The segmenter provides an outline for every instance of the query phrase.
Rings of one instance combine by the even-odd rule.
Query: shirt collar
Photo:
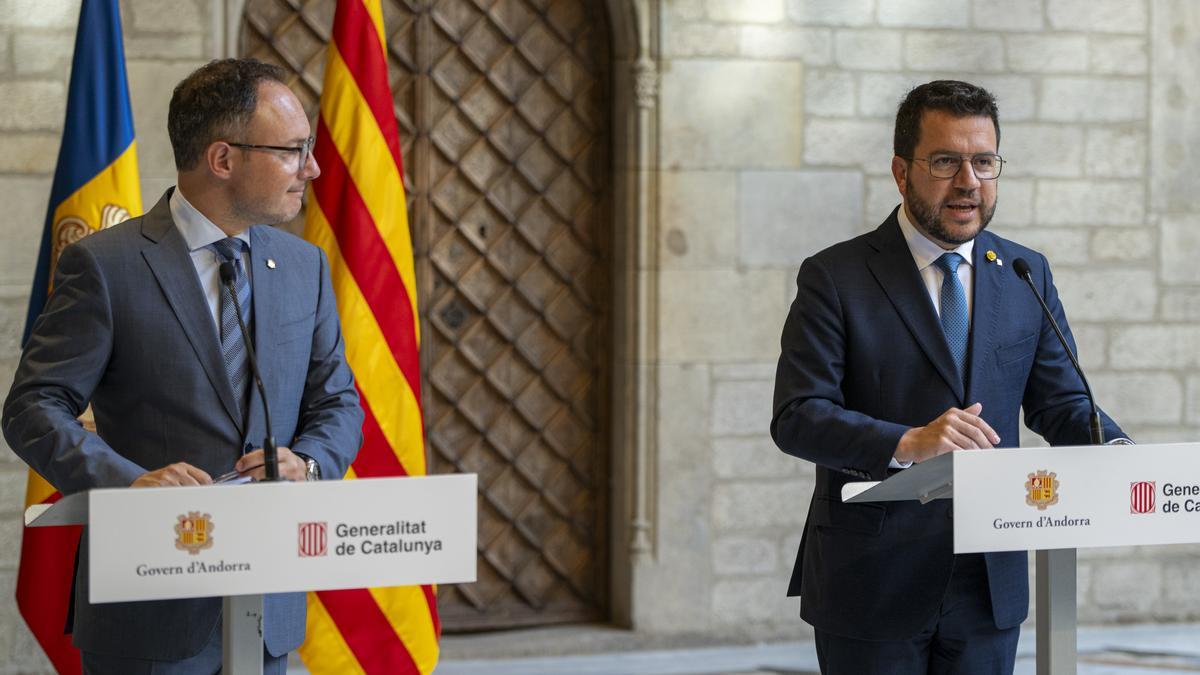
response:
[[[911,223],[906,214],[903,202],[898,210],[897,217],[902,233],[907,243],[918,270],[923,270],[934,262],[948,251],[930,239],[921,232]],[[974,239],[951,249],[961,255],[967,265],[972,265]]]
[[[177,186],[173,192],[169,201],[170,211],[176,225],[185,239],[191,253],[229,236],[217,226],[188,201]],[[234,235],[245,243],[248,251],[250,243],[249,230]]]

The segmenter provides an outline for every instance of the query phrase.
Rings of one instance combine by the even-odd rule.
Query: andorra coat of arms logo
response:
[[[212,547],[213,543],[212,533],[214,525],[210,514],[193,511],[177,517],[177,522],[174,528],[176,535],[175,547],[180,550],[185,550],[192,555],[196,555],[202,550]]]
[[[1027,491],[1026,502],[1029,506],[1034,506],[1040,511],[1059,502],[1059,482],[1056,477],[1056,473],[1040,470],[1035,473],[1029,473],[1025,486]]]

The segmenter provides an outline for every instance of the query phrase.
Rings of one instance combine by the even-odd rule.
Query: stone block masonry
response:
[[[873,229],[900,200],[890,169],[895,105],[913,85],[936,78],[965,79],[990,88],[999,100],[1005,166],[994,230],[1047,254],[1090,376],[1105,409],[1147,442],[1200,439],[1200,273],[1192,262],[1200,253],[1200,178],[1189,170],[1200,139],[1194,52],[1200,40],[1200,14],[1188,0],[788,0],[757,3],[696,0],[669,2],[663,32],[695,30],[695,40],[666,42],[664,100],[666,164],[688,171],[667,181],[673,214],[665,214],[676,239],[698,242],[682,256],[670,246],[663,250],[661,296],[667,335],[663,358],[709,368],[706,449],[711,455],[710,493],[693,495],[706,504],[710,527],[713,622],[789,622],[794,615],[747,614],[731,600],[782,594],[811,492],[812,466],[777,451],[766,429],[779,338],[762,302],[769,297],[792,301],[797,264],[827,244]],[[1080,616],[1095,621],[1194,620],[1200,617],[1200,576],[1185,572],[1197,551],[1123,549],[1081,561]],[[705,294],[730,302],[722,321],[688,322],[693,312],[715,311],[716,303],[698,307],[692,289],[707,283]],[[700,205],[728,220],[730,184],[735,211],[726,229],[694,214]],[[678,199],[684,185],[709,189],[686,204]],[[671,269],[682,265],[709,275],[676,279]],[[731,110],[730,97],[741,96],[754,113]],[[1132,578],[1146,580],[1136,598],[1124,591]],[[687,414],[682,406],[663,405],[663,414]],[[778,270],[780,277],[752,276]]]
[[[976,82],[997,94],[1003,131],[999,151],[1007,160],[993,229],[1047,254],[1100,402],[1140,441],[1192,441],[1200,436],[1200,228],[1200,180],[1192,155],[1200,151],[1200,13],[1192,0],[663,0],[654,3],[659,93],[649,114],[659,121],[655,161],[650,204],[660,230],[646,233],[646,302],[657,308],[658,333],[643,355],[654,394],[653,546],[632,586],[645,631],[801,635],[796,602],[783,596],[813,486],[813,466],[780,452],[769,437],[774,369],[798,263],[829,243],[874,229],[900,199],[890,169],[895,106],[913,84],[944,76]],[[0,222],[0,326],[0,378],[0,391],[10,382],[63,114],[69,49],[80,0],[0,0],[0,193],[7,210]],[[237,4],[197,0],[121,0],[146,202],[175,176],[164,127],[169,85],[238,37],[216,32],[215,8]],[[1080,559],[1080,619],[1091,622],[1200,620],[1200,553],[1193,547],[1116,550]],[[9,602],[0,618],[0,674],[50,672]],[[15,518],[25,470],[10,452],[0,464],[0,513]],[[10,595],[16,568],[9,556],[0,560],[0,592]]]

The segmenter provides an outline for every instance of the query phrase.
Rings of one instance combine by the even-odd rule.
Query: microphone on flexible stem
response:
[[[1037,289],[1032,277],[1029,264],[1023,258],[1018,258],[1013,261],[1012,267],[1015,273],[1027,283],[1041,307],[1046,318],[1049,322],[1069,359],[1082,382],[1091,407],[1090,418],[1090,433],[1092,445],[1103,445],[1105,441],[1102,423],[1092,392],[1083,371],[1046,303]]]
[[[271,432],[271,427],[268,401],[249,332],[239,309],[234,312],[246,347],[251,372],[263,403],[266,431],[263,443],[264,457],[265,481],[279,481],[278,466],[278,455],[276,442]],[[219,268],[220,282],[226,287],[235,308],[239,306],[234,288],[236,271],[232,262],[227,261],[221,263]]]

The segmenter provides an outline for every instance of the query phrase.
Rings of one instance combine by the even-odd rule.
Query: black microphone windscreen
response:
[[[227,261],[220,264],[219,269],[220,280],[222,284],[229,284],[233,283],[236,277],[236,272],[232,262]]]
[[[1014,271],[1019,277],[1024,278],[1030,275],[1031,270],[1029,264],[1022,258],[1017,258],[1012,262],[1012,267]]]

